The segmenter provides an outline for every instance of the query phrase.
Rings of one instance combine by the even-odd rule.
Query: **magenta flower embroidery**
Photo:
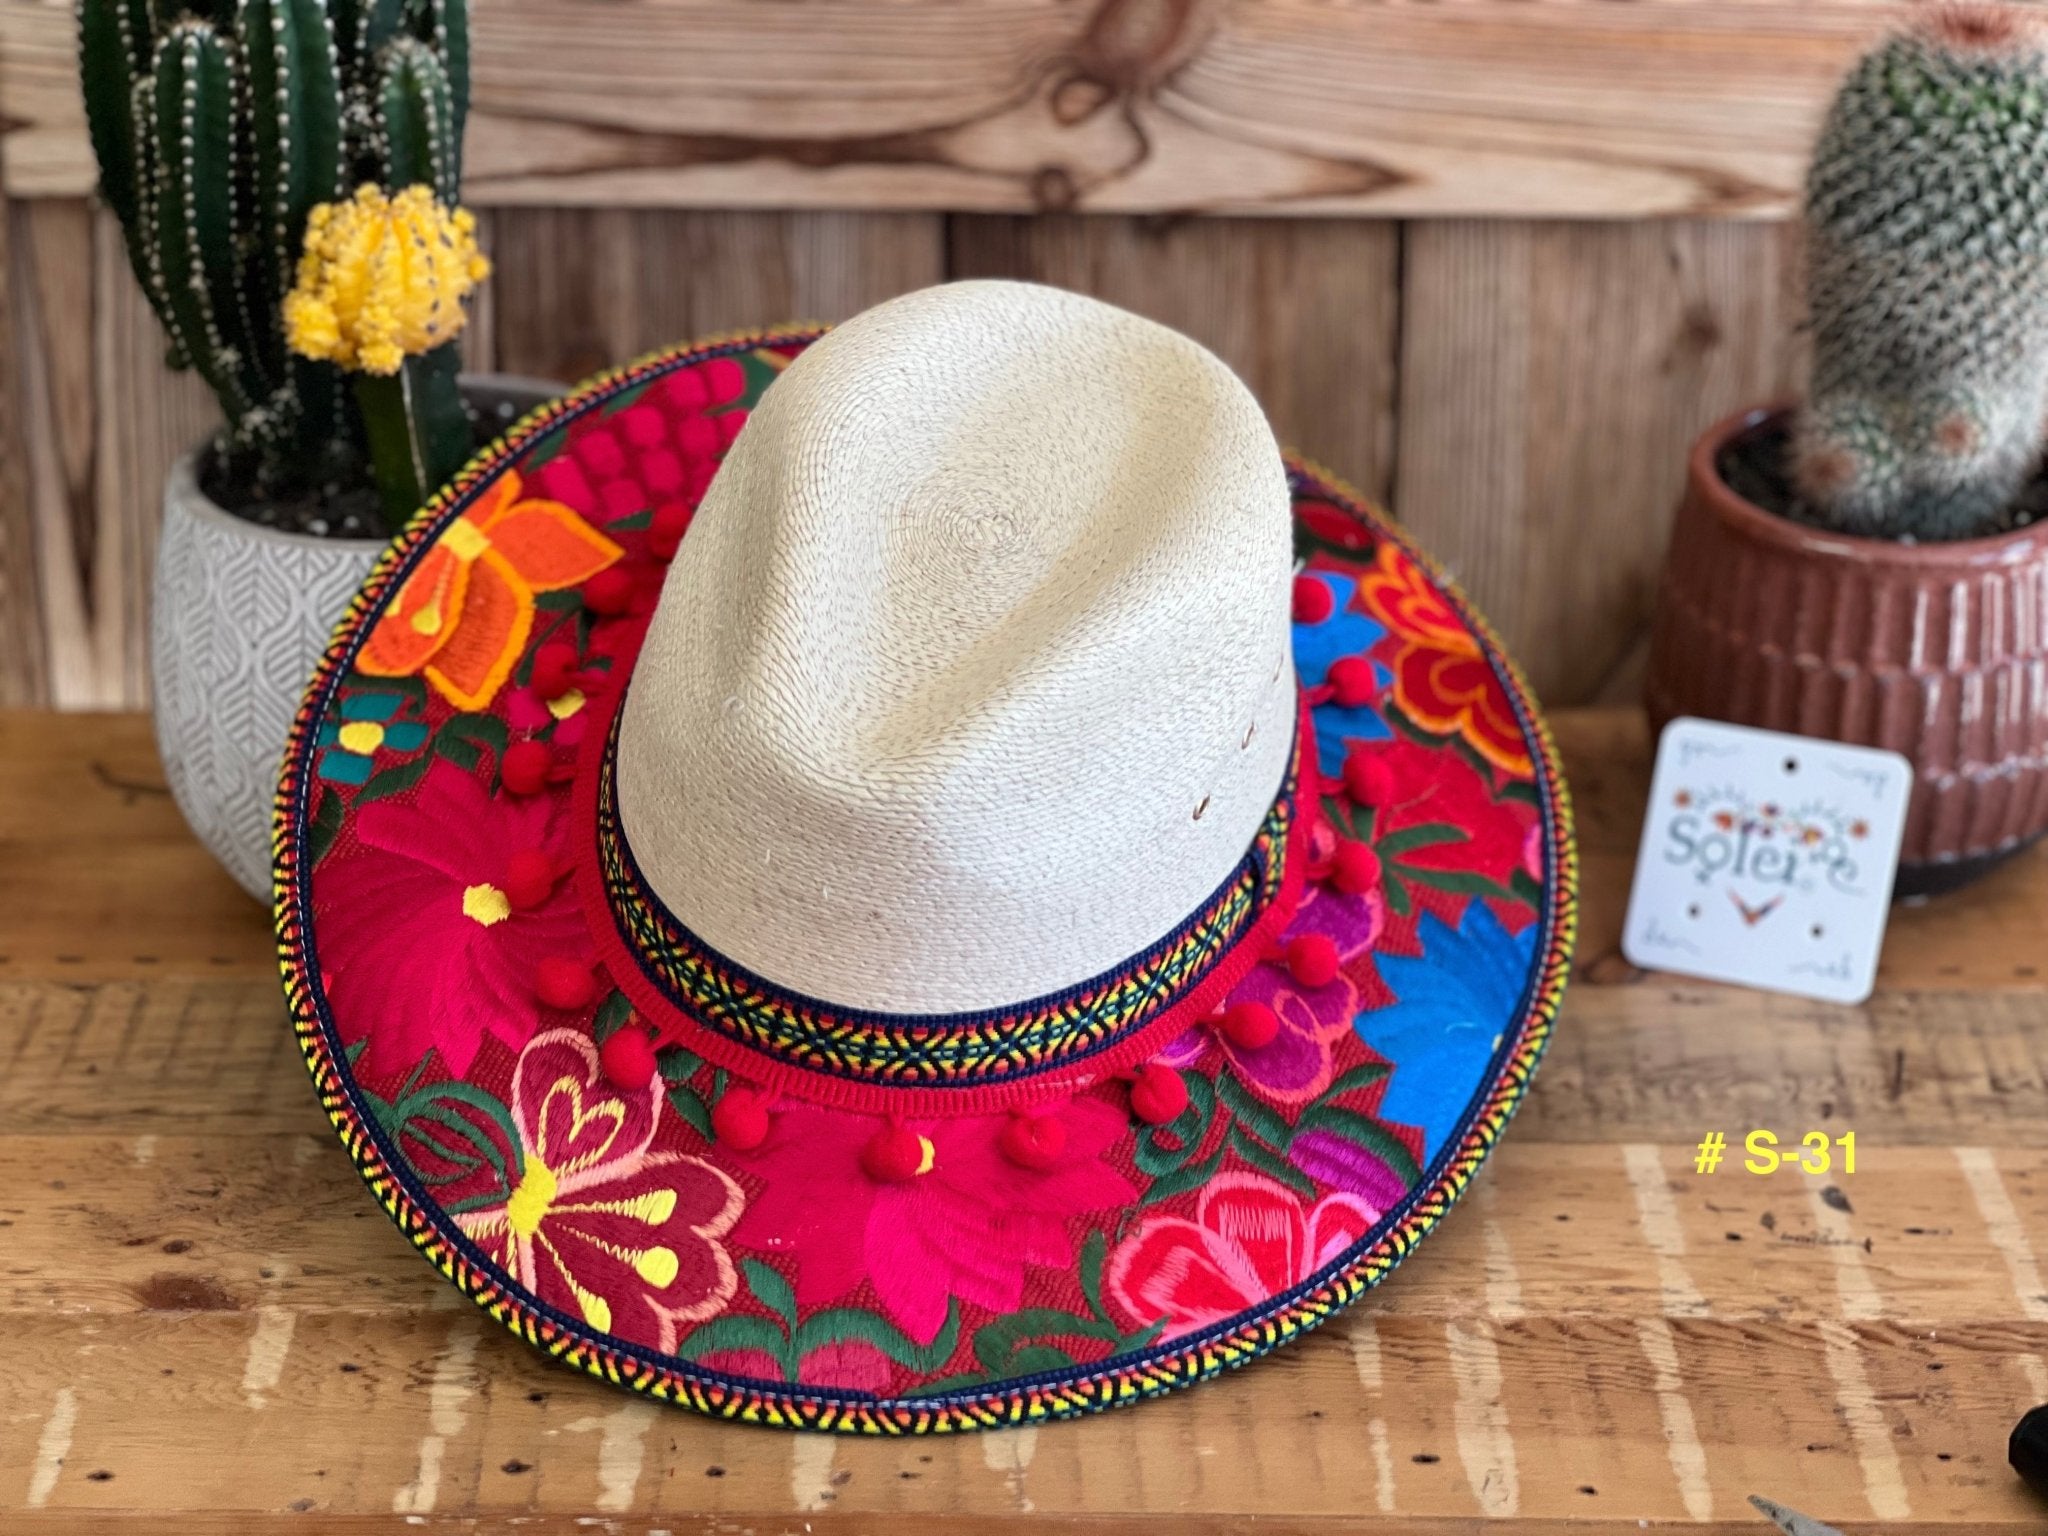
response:
[[[563,1029],[538,1034],[521,1054],[514,1078],[511,1111],[521,1139],[521,1173],[517,1187],[502,1201],[456,1216],[460,1227],[531,1294],[597,1329],[669,1353],[675,1349],[681,1326],[722,1311],[737,1287],[737,1271],[723,1240],[739,1217],[745,1200],[739,1186],[715,1166],[696,1156],[650,1150],[664,1104],[659,1077],[638,1092],[622,1095],[603,1078],[592,1041],[578,1031]]]
[[[486,1031],[517,1052],[537,1028],[543,1014],[532,985],[535,960],[550,953],[581,954],[588,943],[582,920],[565,880],[541,906],[523,912],[512,907],[503,887],[508,857],[521,849],[542,849],[561,859],[553,797],[492,797],[476,778],[446,762],[435,762],[409,800],[381,800],[355,808],[336,852],[314,873],[322,979],[347,1043],[368,1036],[367,1058],[359,1066],[372,1076],[409,1073],[433,1049],[452,1076],[465,1076]]]
[[[1289,937],[1307,933],[1324,933],[1335,942],[1340,962],[1339,976],[1323,987],[1309,988],[1294,982],[1282,965],[1256,965],[1230,994],[1229,1002],[1258,1001],[1272,1008],[1281,1025],[1275,1040],[1257,1049],[1243,1049],[1199,1026],[1184,1033],[1161,1053],[1159,1059],[1175,1068],[1193,1065],[1213,1039],[1223,1050],[1238,1078],[1270,1101],[1286,1105],[1306,1104],[1328,1088],[1334,1076],[1334,1043],[1351,1031],[1359,1003],[1358,990],[1347,974],[1351,961],[1371,948],[1385,923],[1385,908],[1378,889],[1354,897],[1325,886],[1312,889],[1287,931]]]
[[[1068,1129],[1067,1149],[1053,1168],[1035,1172],[1007,1160],[998,1147],[1003,1115],[908,1122],[908,1128],[932,1141],[932,1170],[901,1183],[880,1184],[863,1172],[859,1155],[880,1122],[793,1102],[777,1110],[769,1137],[758,1151],[734,1159],[764,1185],[735,1232],[735,1243],[791,1267],[798,1304],[804,1311],[841,1297],[867,1280],[885,1312],[915,1343],[930,1344],[945,1323],[950,1297],[1003,1314],[1021,1306],[1030,1265],[1070,1270],[1075,1262],[1074,1217],[1131,1203],[1138,1193],[1102,1156],[1129,1132],[1127,1116],[1105,1102],[1084,1098],[1061,1107]]]

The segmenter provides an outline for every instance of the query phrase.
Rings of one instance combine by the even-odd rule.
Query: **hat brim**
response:
[[[517,797],[500,784],[507,744],[538,739],[573,760],[582,689],[544,700],[532,684],[537,651],[572,639],[591,690],[620,686],[658,581],[661,509],[694,506],[751,404],[817,330],[738,336],[661,353],[540,409],[469,465],[382,558],[335,635],[293,727],[275,817],[276,914],[285,992],[320,1099],[370,1189],[408,1238],[472,1301],[531,1344],[598,1377],[717,1416],[785,1426],[890,1433],[994,1427],[1135,1402],[1240,1364],[1318,1325],[1382,1279],[1460,1196],[1525,1091],[1562,998],[1574,929],[1575,866],[1567,798],[1553,747],[1519,676],[1479,617],[1398,530],[1330,475],[1290,460],[1298,542],[1315,592],[1296,626],[1297,669],[1311,691],[1339,655],[1368,655],[1378,690],[1367,706],[1316,703],[1311,722],[1330,817],[1377,855],[1371,890],[1312,894],[1294,919],[1336,938],[1343,970],[1326,986],[1258,979],[1282,1037],[1254,1051],[1196,1030],[1165,1053],[1190,1091],[1189,1109],[1163,1128],[1135,1120],[1116,1082],[1066,1104],[1067,1145],[1052,1170],[1025,1170],[994,1155],[1001,1116],[938,1116],[929,1127],[942,1177],[878,1186],[857,1167],[873,1118],[834,1102],[790,1102],[761,1146],[734,1152],[711,1132],[729,1073],[678,1045],[644,1089],[618,1087],[599,1050],[633,1011],[623,992],[536,999],[535,960],[596,949],[583,906],[567,888],[507,893],[505,859],[516,847],[560,851],[576,836],[566,775]],[[1351,757],[1371,807],[1340,792]]]

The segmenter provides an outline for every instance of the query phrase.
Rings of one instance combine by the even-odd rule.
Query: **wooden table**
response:
[[[1464,1207],[1348,1319],[1231,1378],[1133,1410],[1029,1432],[867,1443],[711,1424],[551,1367],[469,1308],[419,1260],[368,1197],[319,1113],[283,1018],[266,919],[191,843],[166,795],[143,718],[0,715],[0,1428],[0,1532],[105,1531],[126,1514],[155,1534],[366,1530],[976,1532],[1071,1515],[1089,1531],[1767,1531],[1744,1501],[1758,1492],[1855,1532],[1893,1521],[1944,1530],[2041,1532],[2048,1519],[2004,1465],[2009,1426],[2048,1393],[2048,855],[2033,853],[1967,892],[1895,916],[1878,995],[1864,1008],[1831,1007],[1648,975],[1615,948],[1646,777],[1644,733],[1633,712],[1557,720],[1579,809],[1587,888],[1577,981],[1532,1098]],[[1695,1143],[1752,1129],[1856,1131],[1860,1162],[1853,1176],[1694,1174]]]

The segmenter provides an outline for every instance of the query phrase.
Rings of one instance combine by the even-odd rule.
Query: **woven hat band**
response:
[[[1307,832],[1320,790],[1314,776],[1311,726],[1304,706],[1282,782],[1251,842],[1219,887],[1157,939],[1092,979],[1006,1007],[935,1016],[850,1009],[793,991],[755,973],[690,930],[649,885],[618,812],[616,784],[617,713],[602,736],[592,737],[578,785],[591,837],[582,885],[596,925],[616,939],[606,950],[606,965],[660,1031],[681,1036],[753,1083],[773,1082],[802,1096],[860,1102],[863,1089],[980,1089],[986,1092],[947,1096],[943,1110],[921,1101],[923,1112],[969,1112],[997,1102],[1052,1095],[1125,1068],[1208,1014],[1251,965],[1269,956],[1271,940],[1291,918],[1308,872]]]

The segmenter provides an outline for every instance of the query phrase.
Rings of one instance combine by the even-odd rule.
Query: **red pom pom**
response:
[[[535,651],[530,675],[532,687],[543,700],[551,700],[561,697],[575,687],[575,675],[580,661],[574,646],[563,640],[551,640],[544,643]]]
[[[711,1109],[711,1123],[718,1144],[736,1151],[753,1151],[765,1141],[770,1127],[768,1108],[762,1096],[747,1088],[734,1086],[729,1088]]]
[[[1186,1110],[1189,1101],[1188,1090],[1180,1073],[1162,1063],[1152,1062],[1145,1065],[1136,1075],[1130,1094],[1131,1111],[1142,1122],[1152,1125],[1165,1125],[1176,1119]]]
[[[684,503],[669,503],[655,510],[649,525],[648,541],[650,551],[658,560],[667,561],[674,557],[691,521],[692,509]]]
[[[1346,794],[1358,805],[1368,807],[1384,806],[1392,802],[1395,792],[1394,770],[1381,753],[1355,750],[1346,759],[1342,772]]]
[[[1324,987],[1336,979],[1340,965],[1335,943],[1328,935],[1317,933],[1298,935],[1286,944],[1285,962],[1290,974],[1297,984],[1312,988]]]
[[[581,587],[582,603],[593,613],[609,616],[625,613],[634,598],[634,584],[631,574],[625,569],[615,564],[591,576]]]
[[[1231,1005],[1215,1017],[1214,1024],[1219,1033],[1233,1045],[1241,1049],[1256,1050],[1271,1044],[1279,1033],[1279,1021],[1271,1006],[1255,1001],[1242,1001]]]
[[[864,1171],[877,1182],[894,1183],[906,1182],[930,1170],[933,1148],[929,1140],[899,1125],[891,1125],[877,1132],[863,1147],[860,1159]]]
[[[658,1070],[655,1051],[647,1035],[636,1024],[630,1023],[610,1035],[599,1048],[600,1064],[605,1077],[615,1089],[627,1094],[644,1092],[653,1081]]]
[[[1313,625],[1326,621],[1334,613],[1335,599],[1328,585],[1317,577],[1305,573],[1294,577],[1292,592],[1292,617],[1294,622]]]
[[[595,979],[589,966],[582,962],[558,955],[543,956],[536,965],[535,978],[536,992],[541,1002],[550,1008],[573,1011],[589,1006],[595,995]]]
[[[1331,880],[1338,890],[1350,895],[1361,895],[1371,890],[1379,883],[1381,872],[1380,861],[1375,851],[1364,842],[1345,840],[1337,844],[1331,870]]]
[[[1066,1147],[1067,1126],[1056,1114],[1013,1114],[1005,1124],[999,1136],[1000,1149],[1008,1160],[1027,1169],[1042,1171],[1051,1168],[1058,1162]]]
[[[504,789],[515,795],[530,795],[538,793],[546,786],[553,763],[553,751],[546,742],[527,740],[512,744],[505,749],[500,763],[500,776]]]
[[[542,904],[552,892],[557,877],[554,862],[546,853],[537,849],[521,849],[513,853],[508,860],[504,881],[505,895],[514,910],[523,911],[530,910]]]
[[[1342,708],[1350,709],[1363,707],[1371,703],[1379,690],[1370,661],[1362,656],[1346,656],[1331,662],[1325,678],[1332,689],[1335,702]]]

